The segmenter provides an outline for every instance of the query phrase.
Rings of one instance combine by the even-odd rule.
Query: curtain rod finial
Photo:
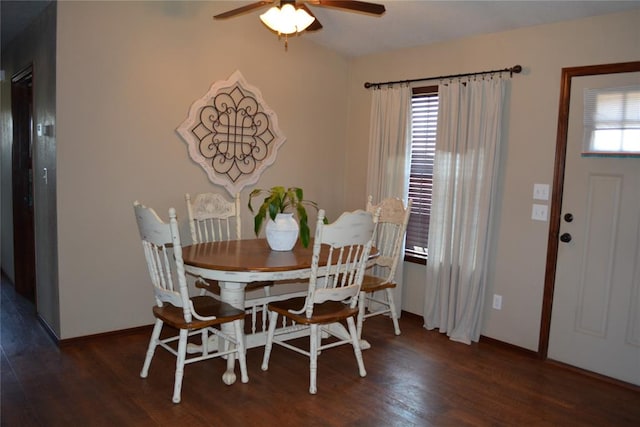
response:
[[[510,69],[510,73],[512,77],[513,73],[520,73],[522,70],[522,66],[520,65],[515,65]]]
[[[373,86],[372,83],[368,82],[365,82],[364,84],[364,88],[368,89],[369,88]]]

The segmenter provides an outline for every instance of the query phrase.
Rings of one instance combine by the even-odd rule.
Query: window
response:
[[[426,263],[428,251],[428,234],[431,205],[432,187],[438,108],[438,97],[437,86],[414,88],[412,99],[411,152],[409,186],[409,196],[412,200],[411,212],[406,234],[405,253],[405,260],[418,263]]]
[[[640,155],[640,86],[599,89],[585,89],[584,104],[584,155]]]

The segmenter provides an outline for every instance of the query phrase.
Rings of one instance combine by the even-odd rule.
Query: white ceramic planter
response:
[[[266,225],[266,238],[271,249],[275,251],[288,251],[293,248],[298,238],[299,232],[299,226],[292,213],[281,213],[276,216],[275,221],[269,219]]]

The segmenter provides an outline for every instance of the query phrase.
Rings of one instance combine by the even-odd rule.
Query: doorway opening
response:
[[[36,299],[36,272],[34,218],[34,192],[33,143],[34,139],[33,130],[33,67],[31,65],[14,75],[11,82],[11,106],[13,126],[12,159],[12,196],[13,210],[14,282],[15,291],[34,303]]]

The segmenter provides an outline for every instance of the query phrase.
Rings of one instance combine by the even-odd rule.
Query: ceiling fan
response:
[[[267,27],[275,32],[280,36],[285,35],[285,51],[287,48],[287,35],[309,31],[316,31],[324,28],[306,4],[375,15],[382,15],[386,10],[384,5],[375,3],[360,1],[309,0],[266,0],[252,3],[214,16],[213,19],[225,19],[246,13],[269,5],[273,5],[268,11],[260,15],[260,19]]]

